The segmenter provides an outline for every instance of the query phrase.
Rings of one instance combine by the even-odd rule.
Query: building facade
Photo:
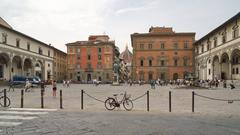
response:
[[[195,68],[195,72],[196,76],[200,79],[206,80],[209,79],[209,80],[216,79],[223,79],[228,80],[235,79],[239,80],[240,78],[240,72],[239,74],[240,66],[240,38],[239,34],[240,18],[240,13],[239,13],[234,16],[218,27],[210,32],[206,35],[194,43],[195,49],[195,62],[196,60]]]
[[[31,76],[38,76],[44,80],[47,80],[52,78],[53,70],[53,48],[47,44],[44,43],[40,41],[22,33],[13,29],[11,26],[0,17],[0,78],[3,80],[11,80],[14,75]]]
[[[149,29],[149,33],[137,33],[131,34],[131,40],[133,49],[132,72],[132,76],[133,80],[141,80],[148,81],[154,79],[154,80],[159,78],[163,80],[172,80],[181,79],[185,78],[188,74],[193,72],[193,43],[195,39],[195,33],[177,33],[173,31],[171,27],[152,27]]]
[[[53,79],[57,81],[58,82],[60,82],[67,79],[67,54],[64,52],[55,48],[54,49],[54,55],[53,60],[54,58],[53,71],[54,71],[53,75]]]
[[[68,59],[67,65],[68,79],[84,82],[88,82],[93,80],[94,79],[101,81],[112,81],[113,67],[112,63],[113,64],[115,53],[115,41],[110,41],[108,36],[106,35],[92,35],[94,36],[89,36],[89,37],[88,41],[79,41],[72,43],[70,43],[66,44],[67,48],[67,61]]]

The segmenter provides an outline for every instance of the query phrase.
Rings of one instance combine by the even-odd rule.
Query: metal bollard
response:
[[[60,109],[63,109],[62,100],[62,90],[60,90]]]
[[[22,88],[21,93],[21,103],[20,107],[23,108],[24,104],[24,90]]]
[[[171,91],[169,91],[169,112],[171,112]]]
[[[6,99],[7,96],[7,92],[5,88],[4,90],[4,107],[7,107],[7,97]]]
[[[147,110],[149,113],[149,91],[147,91]]]
[[[41,89],[41,108],[44,108],[44,91],[45,90]]]
[[[192,112],[194,112],[194,95],[195,95],[194,91],[192,91]]]
[[[83,110],[83,96],[84,92],[85,91],[81,90],[81,110]]]

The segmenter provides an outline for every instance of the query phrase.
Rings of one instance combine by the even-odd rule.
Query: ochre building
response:
[[[66,44],[67,48],[67,56],[68,62],[67,66],[68,78],[69,79],[76,81],[86,82],[90,82],[95,79],[100,81],[107,82],[112,81],[113,66],[112,66],[115,54],[115,41],[110,41],[108,36],[106,35],[92,35],[94,36],[89,36],[89,37],[88,41],[78,41],[71,43]]]
[[[143,81],[155,80],[159,78],[163,80],[172,80],[181,79],[185,78],[189,74],[193,73],[193,66],[194,62],[193,53],[193,43],[195,39],[195,33],[190,32],[186,33],[185,32],[179,33],[174,32],[171,27],[152,27],[149,29],[149,33],[137,33],[131,34],[131,41],[133,49],[132,72],[132,79],[135,80],[145,80]]]
[[[64,52],[55,48],[53,49],[54,53],[53,60],[54,58],[53,71],[54,71],[53,75],[53,79],[59,82],[61,82],[66,79],[67,79],[67,54]]]

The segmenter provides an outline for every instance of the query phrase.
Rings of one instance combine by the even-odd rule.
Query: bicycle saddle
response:
[[[119,94],[113,94],[113,96],[117,96]]]

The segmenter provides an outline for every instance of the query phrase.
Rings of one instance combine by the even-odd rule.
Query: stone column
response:
[[[222,62],[219,62],[219,78],[217,79],[221,79],[222,78],[221,73],[222,75]]]
[[[232,61],[230,59],[229,64],[229,72],[228,79],[231,79],[232,81]]]

